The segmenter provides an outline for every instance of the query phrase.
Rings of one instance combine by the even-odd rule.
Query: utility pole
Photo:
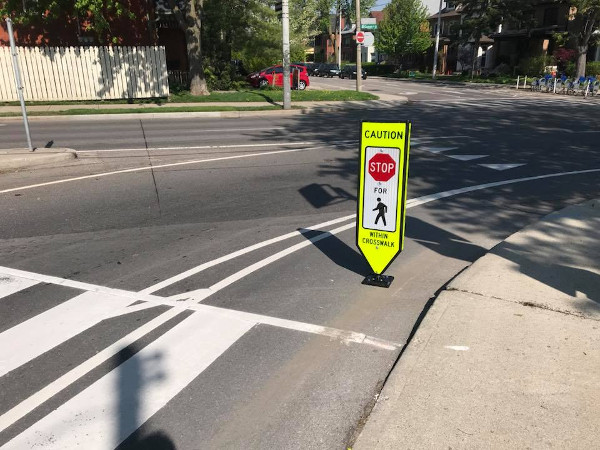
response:
[[[341,34],[342,28],[341,22],[342,20],[341,1],[342,0],[338,1],[338,28],[337,51],[337,61],[338,67],[341,71],[341,44],[342,36]]]
[[[442,4],[443,0],[440,0],[439,8],[437,25],[436,38],[434,54],[433,67],[432,78],[434,79],[436,78],[437,70],[438,55],[440,38],[441,28],[441,24]]]
[[[359,92],[362,90],[362,45],[357,42],[357,57],[356,66],[357,70],[356,75],[356,91]],[[361,21],[360,0],[355,0],[356,4],[356,32],[355,34],[361,31]]]
[[[285,111],[291,109],[291,97],[290,74],[290,52],[289,29],[289,0],[282,0],[282,18],[283,40],[283,106]]]
[[[15,77],[15,83],[20,102],[22,114],[28,147],[29,151],[34,151],[31,140],[30,132],[26,108],[23,93],[23,88],[21,78],[17,52],[14,37],[12,21],[9,17],[6,20],[9,37],[11,52],[13,59],[13,66]]]

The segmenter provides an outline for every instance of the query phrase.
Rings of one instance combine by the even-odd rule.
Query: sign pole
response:
[[[289,0],[282,0],[282,19],[283,41],[283,106],[285,111],[291,109],[291,97],[290,74],[290,51],[289,28]]]
[[[31,140],[30,132],[27,113],[23,93],[23,88],[21,78],[17,52],[14,37],[12,21],[9,17],[6,20],[10,44],[11,52],[13,59],[13,66],[14,70],[16,87],[20,102],[27,142],[29,151],[34,151]]]
[[[357,43],[357,57],[356,66],[357,70],[356,75],[356,91],[359,92],[362,90],[362,47],[361,43]],[[355,0],[356,4],[356,33],[361,32],[361,19],[360,0]]]
[[[392,284],[393,277],[382,274],[401,252],[404,244],[407,185],[411,122],[363,122],[361,128],[361,137],[359,163],[359,180],[357,210],[356,243],[361,253],[366,259],[373,272],[363,280],[363,284],[387,288]]]
[[[437,66],[439,47],[441,27],[442,2],[444,0],[440,0],[437,25],[436,37],[433,64],[432,79],[435,79],[437,74]]]

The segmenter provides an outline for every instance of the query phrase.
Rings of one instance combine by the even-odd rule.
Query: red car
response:
[[[248,82],[254,87],[275,86],[283,87],[283,65],[276,65],[251,74],[247,78]],[[299,70],[298,90],[304,90],[310,84],[307,70],[305,66],[296,65],[290,64],[290,84],[292,84],[294,68]]]

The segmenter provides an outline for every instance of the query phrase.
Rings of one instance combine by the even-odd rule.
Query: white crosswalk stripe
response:
[[[44,283],[60,287],[65,298],[62,302],[0,333],[0,379],[4,387],[21,381],[13,374],[46,370],[48,359],[42,363],[36,358],[58,350],[65,343],[59,353],[78,353],[69,340],[73,338],[89,340],[90,329],[101,322],[159,306],[163,308],[137,325],[128,334],[112,339],[110,324],[102,330],[109,342],[90,356],[75,357],[74,368],[51,364],[51,369],[56,377],[43,382],[26,396],[16,397],[6,396],[10,389],[5,389],[6,402],[0,410],[0,435],[25,420],[28,426],[0,441],[2,449],[44,448],[53,449],[107,449],[116,447],[160,410],[253,327],[263,325],[324,336],[331,340],[396,352],[403,345],[354,332],[191,302],[183,302],[142,292],[137,293],[0,266],[0,298],[15,294],[30,300],[41,293],[26,292],[25,288]],[[69,389],[82,382],[81,390],[69,395]],[[348,216],[325,223],[329,225],[355,217]],[[60,405],[50,408],[45,406],[59,397]],[[136,347],[141,340],[147,341],[139,351]],[[46,408],[44,414],[39,415],[40,408]],[[117,361],[108,367],[106,362]],[[120,417],[125,410],[127,417]]]

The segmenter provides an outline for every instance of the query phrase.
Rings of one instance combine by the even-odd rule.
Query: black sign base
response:
[[[393,276],[390,276],[378,274],[371,274],[366,277],[361,284],[369,285],[386,288],[389,288],[394,278]]]

